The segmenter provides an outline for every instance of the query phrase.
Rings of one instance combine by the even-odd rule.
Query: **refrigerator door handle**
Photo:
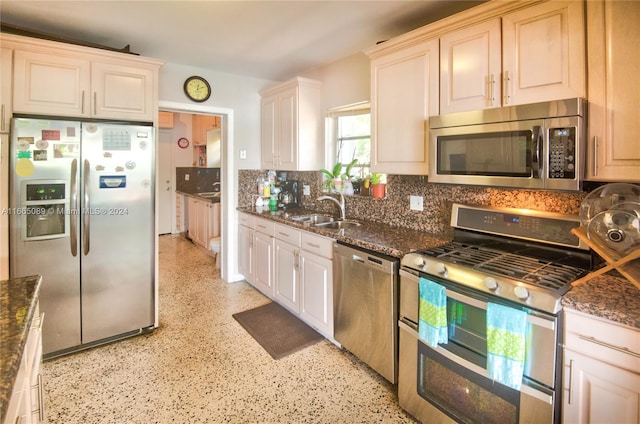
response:
[[[77,256],[77,225],[78,221],[77,212],[77,159],[73,159],[71,166],[70,194],[71,200],[70,205],[71,211],[69,211],[70,221],[70,248],[72,256]]]
[[[90,206],[89,183],[89,174],[90,166],[89,162],[86,158],[84,161],[83,185],[84,199],[84,208],[85,213],[83,215],[83,252],[85,256],[89,253],[90,247],[90,235],[89,231],[90,227]]]

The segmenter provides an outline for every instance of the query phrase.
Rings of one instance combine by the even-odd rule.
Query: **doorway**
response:
[[[233,151],[233,126],[234,118],[232,109],[164,101],[159,101],[159,110],[188,114],[217,115],[222,118],[222,132],[220,176],[221,182],[221,253],[220,269],[222,279],[228,282],[240,281],[242,277],[237,270],[237,256],[228,252],[237,252],[237,238],[235,222],[236,216],[235,203],[233,199],[237,199],[237,186],[234,176],[235,165]],[[175,163],[170,167],[175,170]],[[173,200],[176,196],[172,191]],[[158,187],[162,187],[160,180]],[[171,143],[176,142],[172,139]]]

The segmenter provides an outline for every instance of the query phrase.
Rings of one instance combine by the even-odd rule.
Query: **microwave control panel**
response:
[[[548,178],[553,179],[575,179],[576,175],[576,127],[556,127],[549,129],[549,165]]]

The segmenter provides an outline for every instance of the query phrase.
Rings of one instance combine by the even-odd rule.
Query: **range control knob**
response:
[[[487,277],[484,279],[484,283],[487,288],[492,291],[493,291],[497,290],[498,286],[498,284],[494,277]]]
[[[425,262],[423,258],[424,257],[419,256],[414,258],[414,265],[421,268],[425,266]]]
[[[529,293],[527,289],[522,286],[518,286],[514,288],[514,292],[515,296],[521,300],[525,300],[529,297]]]
[[[444,276],[447,272],[447,270],[444,264],[442,263],[437,263],[435,266],[435,271],[440,274]]]

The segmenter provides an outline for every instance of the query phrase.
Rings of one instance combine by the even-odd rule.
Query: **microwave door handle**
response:
[[[532,170],[532,178],[540,179],[543,165],[542,158],[543,158],[542,133],[542,126],[534,126],[532,129],[532,158],[531,162]]]

